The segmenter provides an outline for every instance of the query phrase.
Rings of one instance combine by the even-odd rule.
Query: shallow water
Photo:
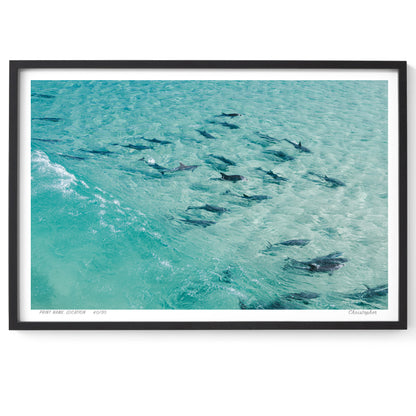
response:
[[[32,81],[32,309],[237,309],[241,307],[300,309],[338,309],[387,308],[387,296],[349,296],[367,291],[364,284],[371,287],[387,284],[387,81]],[[306,261],[338,251],[349,261],[331,274],[295,269],[290,259]],[[274,251],[265,251],[268,245],[294,239],[310,239],[306,246],[274,246]],[[224,213],[189,208],[206,204],[227,208]],[[221,172],[230,175],[243,175],[247,180],[233,182],[220,180]],[[288,180],[275,183],[266,172],[271,170]],[[181,164],[199,166],[192,170],[169,172]],[[181,220],[202,220],[216,222],[206,227]],[[331,186],[324,175],[344,182],[346,186]],[[283,138],[311,149],[311,153],[302,152]],[[279,151],[294,159],[286,161],[272,154],[270,150]],[[245,199],[243,194],[271,197],[260,201]],[[212,153],[235,162],[234,166],[212,157]],[[218,117],[222,112],[243,114],[237,117]],[[165,144],[147,141],[142,137],[169,142]],[[215,139],[204,137],[198,130],[209,132]],[[261,137],[258,133],[274,137],[276,141]]]

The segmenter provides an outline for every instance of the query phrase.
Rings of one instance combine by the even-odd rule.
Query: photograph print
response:
[[[394,304],[397,308],[398,276],[389,276],[389,227],[389,203],[391,196],[389,161],[391,134],[388,78],[378,77],[322,77],[315,79],[304,74],[279,79],[279,71],[271,77],[214,76],[214,69],[205,77],[185,77],[125,78],[86,77],[54,79],[30,79],[30,128],[30,258],[26,258],[30,272],[28,309],[47,320],[59,319],[59,311],[73,311],[70,318],[89,311],[106,311],[107,317],[113,312],[138,313],[165,311],[162,318],[176,311],[187,311],[184,321],[219,319],[247,321],[375,319]]]

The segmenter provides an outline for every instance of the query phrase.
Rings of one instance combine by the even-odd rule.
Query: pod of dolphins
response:
[[[287,258],[285,267],[294,270],[301,270],[307,273],[326,273],[330,275],[345,266],[348,261],[340,252],[335,252],[303,261]],[[299,302],[306,304],[320,296],[318,293],[302,291],[288,294],[283,297],[267,302],[258,300],[249,303],[239,298],[239,309],[293,309],[291,302]],[[364,284],[365,290],[344,294],[347,298],[366,303],[374,299],[388,294],[388,285],[380,285],[372,288]],[[286,247],[303,247],[310,243],[309,239],[294,239],[273,243],[267,242],[266,248],[260,251],[265,255],[276,255]],[[173,168],[167,168],[158,164],[153,160],[147,160],[143,157],[138,161],[142,161],[150,167],[156,170],[164,177],[183,171],[193,171],[201,165],[186,165],[180,162],[178,166]],[[154,149],[153,145],[168,145],[173,143],[167,140],[150,139],[140,136],[133,139],[148,142],[149,146],[139,143],[129,143],[125,144],[113,143],[111,145],[141,152],[145,150]],[[305,176],[311,180],[330,188],[346,187],[345,183],[341,180],[318,173],[308,171]],[[267,143],[274,143],[287,142],[300,152],[309,154],[313,152],[300,142],[296,142],[285,138],[279,139],[257,131],[256,135]],[[268,149],[262,152],[267,158],[281,163],[292,161],[296,158],[280,150]],[[233,130],[241,128],[236,124],[217,120],[226,118],[233,119],[243,116],[238,113],[223,113],[214,117],[217,119],[208,122]],[[185,211],[202,210],[220,215],[231,212],[226,208],[210,204],[206,204],[199,206],[189,206]],[[279,185],[289,180],[273,171],[259,167],[255,169],[264,174],[268,181]],[[216,221],[186,217],[177,220],[183,223],[192,226],[206,227],[215,225]],[[212,164],[221,162],[224,170],[231,166],[237,166],[237,163],[221,155],[209,154],[207,162]],[[227,190],[224,194],[241,198],[248,201],[262,201],[272,198],[266,195],[259,195],[237,194]],[[241,174],[227,174],[218,170],[221,177],[212,180],[227,181],[232,183],[248,180]],[[78,149],[82,152],[94,155],[111,155],[116,152],[105,149]],[[207,140],[218,140],[219,139],[202,128],[195,131]],[[31,119],[36,121],[57,123],[63,119],[54,117],[37,117]],[[228,283],[232,282],[232,272],[228,269],[223,272],[222,281]],[[63,158],[75,160],[83,160],[86,158],[79,155],[57,154]],[[54,143],[61,140],[51,139],[32,138],[32,140]],[[33,97],[50,99],[54,96],[43,94],[32,94]]]

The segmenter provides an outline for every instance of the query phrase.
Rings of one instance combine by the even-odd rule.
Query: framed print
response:
[[[406,329],[407,198],[406,147],[406,62],[355,61],[11,61],[10,74],[10,329]]]

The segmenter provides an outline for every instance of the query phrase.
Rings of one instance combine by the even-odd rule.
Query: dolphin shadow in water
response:
[[[289,240],[273,244],[268,241],[267,242],[267,246],[264,250],[260,251],[265,254],[268,254],[273,255],[283,247],[281,246],[288,246],[303,247],[307,245],[312,240],[306,239],[291,239],[293,240]]]
[[[203,137],[210,139],[218,139],[212,135],[204,130],[201,130],[197,129],[196,131],[200,133]]]
[[[208,123],[220,125],[224,127],[226,127],[230,129],[239,129],[240,127],[238,125],[226,122],[223,122],[211,121]]]
[[[205,210],[209,212],[214,212],[220,214],[225,213],[223,212],[228,212],[229,210],[225,208],[212,205],[208,204],[206,204],[202,206],[190,206],[186,209],[189,210],[193,210],[198,209]]]
[[[335,178],[328,177],[327,175],[323,175],[315,173],[311,171],[308,172],[309,175],[318,177],[321,180],[320,183],[324,183],[327,186],[331,188],[342,187],[347,185],[343,182]],[[318,182],[320,181],[315,181]]]
[[[306,239],[291,239],[293,240],[288,240],[278,243],[279,245],[290,246],[298,246],[303,247],[308,244],[312,240]]]
[[[236,163],[222,156],[218,156],[216,155],[210,154],[205,161],[207,164],[211,165],[212,168],[218,172],[224,171],[222,172],[228,171],[229,167],[234,165],[235,167]]]
[[[320,296],[318,293],[312,292],[304,291],[302,292],[290,293],[285,296],[285,298],[289,299],[298,300],[306,300],[318,298]]]
[[[229,159],[225,158],[225,157],[212,154],[209,154],[209,156],[218,160],[222,162],[227,165],[231,166],[235,166],[236,164],[236,163]]]
[[[247,303],[243,300],[239,298],[239,305],[240,309],[245,310],[277,310],[286,309],[285,305],[284,305],[280,299],[276,299],[276,300],[270,302],[260,301],[255,301],[251,303]]]
[[[320,294],[313,292],[305,291],[301,291],[303,292],[288,293],[290,294],[285,295],[285,299],[289,300],[290,301],[296,301],[301,302],[306,305],[308,305],[310,300],[320,297]]]
[[[273,150],[267,150],[262,153],[264,153],[278,159],[278,160],[282,162],[294,160],[294,157],[291,156],[281,151]]]
[[[227,195],[235,197],[241,198],[247,201],[257,201],[257,202],[265,200],[272,199],[272,197],[265,195],[249,195],[245,194],[245,193],[241,195],[236,193],[234,193],[229,190],[228,190],[221,194],[223,195]]]
[[[217,223],[214,221],[207,220],[193,219],[179,219],[179,221],[183,222],[190,225],[200,226],[204,228],[208,227],[209,226],[214,225]]]
[[[258,136],[263,139],[264,139],[268,142],[273,143],[279,142],[282,140],[273,137],[266,134],[263,134],[259,132],[256,132],[257,136]]]
[[[150,146],[140,145],[130,144],[126,144],[128,145],[118,145],[125,148],[136,150],[139,151],[152,149],[154,148]],[[118,144],[114,144],[112,145],[116,145]]]
[[[85,160],[85,158],[83,157],[75,156],[64,154],[59,153],[58,156],[68,159],[75,160]]]
[[[154,143],[163,145],[172,144],[172,142],[171,141],[161,140],[155,138],[151,139],[147,139],[143,137],[140,137],[140,139],[147,141],[151,143]]]

